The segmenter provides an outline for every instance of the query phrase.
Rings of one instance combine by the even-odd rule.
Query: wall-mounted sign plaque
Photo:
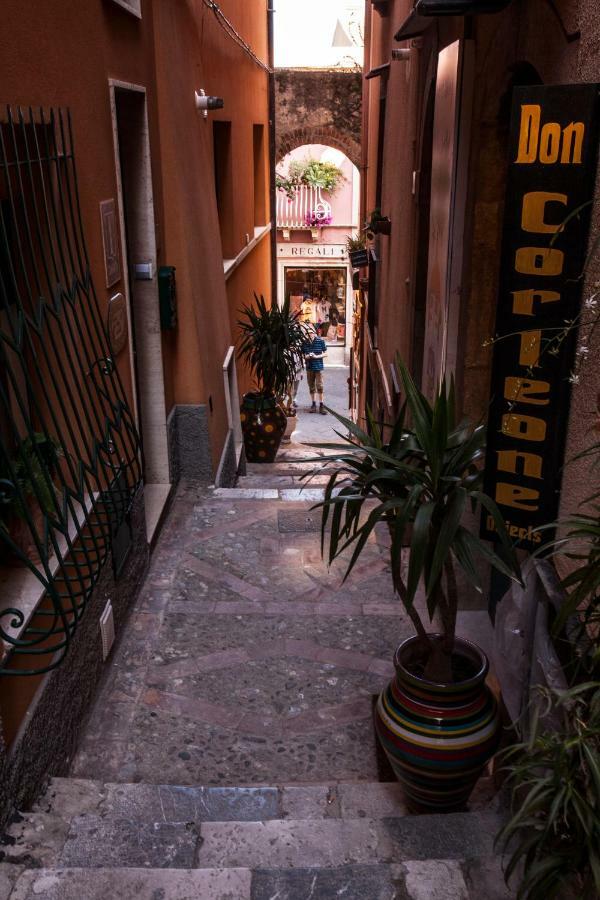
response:
[[[126,346],[128,337],[128,325],[126,304],[126,300],[122,293],[118,293],[109,300],[107,323],[111,352],[113,356],[117,356]]]
[[[347,258],[347,251],[345,245],[327,244],[305,244],[279,243],[277,250],[279,256],[295,258],[304,257],[318,259],[342,258]]]
[[[121,271],[119,254],[116,209],[114,198],[100,202],[100,211],[104,256],[106,280],[106,287],[109,288],[121,278]]]
[[[548,533],[534,530],[555,520],[557,515],[570,400],[569,375],[573,365],[576,336],[573,332],[558,346],[553,340],[566,319],[573,319],[579,311],[589,224],[589,202],[593,197],[597,150],[598,84],[531,86],[514,89],[500,281],[493,360],[485,480],[485,490],[495,499],[505,519],[511,538],[531,550],[549,538]],[[482,536],[495,539],[493,520],[485,513],[482,519]]]

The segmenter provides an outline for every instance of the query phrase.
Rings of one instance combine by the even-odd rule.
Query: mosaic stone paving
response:
[[[319,536],[313,529],[288,531],[286,525],[297,514],[300,529],[311,505],[215,498],[210,491],[186,486],[178,490],[133,614],[112,659],[73,766],[72,775],[119,781],[219,785],[378,779],[371,713],[372,697],[390,677],[392,650],[412,629],[394,596],[385,563],[385,535],[373,537],[350,578],[342,585],[342,563],[328,571],[320,556]]]

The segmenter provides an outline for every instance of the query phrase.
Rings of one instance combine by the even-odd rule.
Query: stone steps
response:
[[[493,837],[500,826],[500,814],[492,808],[443,816],[408,814],[397,783],[363,783],[255,788],[184,787],[164,785],[103,783],[78,779],[54,779],[36,807],[13,823],[5,840],[4,860],[29,867],[99,867],[256,868],[268,862],[270,868],[285,868],[397,862],[406,859],[479,857],[493,854]]]
[[[254,900],[318,898],[424,900],[472,900],[506,898],[494,849],[494,838],[503,820],[486,779],[481,780],[470,812],[416,816],[407,812],[398,783],[365,782],[257,787],[188,787],[173,785],[110,783],[81,779],[55,778],[30,812],[16,818],[5,837],[0,872],[0,900],[93,900],[128,897],[168,900],[213,900]]]

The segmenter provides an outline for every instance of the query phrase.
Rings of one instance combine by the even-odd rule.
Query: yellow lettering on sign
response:
[[[535,380],[517,377],[505,377],[504,397],[509,400],[536,405],[548,405],[550,399],[537,397],[535,395],[544,393],[548,394],[550,390],[550,385],[547,381]]]
[[[550,224],[545,221],[546,205],[551,202],[561,203],[567,206],[568,198],[566,194],[541,191],[527,192],[523,197],[522,212],[522,228],[525,232],[554,234],[563,229],[562,224]]]
[[[540,163],[547,164],[557,163],[560,152],[561,134],[561,129],[559,123],[548,123],[541,129],[539,152]]]
[[[541,114],[541,107],[537,104],[527,104],[521,106],[521,118],[519,140],[518,153],[516,163],[523,164],[536,162],[537,157],[537,150],[538,146]]]
[[[564,262],[564,252],[553,248],[533,247],[521,247],[516,251],[515,267],[516,271],[523,274],[546,276],[556,276],[562,273]]]
[[[533,489],[501,482],[496,485],[495,501],[499,504],[527,511],[535,511],[539,509],[538,501],[540,495],[539,491]]]
[[[581,164],[582,160],[582,156],[583,142],[585,134],[585,126],[581,121],[576,123],[572,123],[563,130],[563,143],[561,159],[561,164]]]
[[[532,289],[512,292],[513,296],[513,314],[532,316],[535,314],[533,310],[534,303],[538,301],[542,303],[556,302],[561,299],[560,293],[553,291]]]
[[[538,366],[541,350],[542,330],[529,330],[520,333],[520,341],[519,364],[530,368]]]
[[[544,440],[546,436],[546,422],[539,418],[518,414],[510,413],[503,416],[501,430],[505,436],[511,436],[522,440],[539,442]]]
[[[556,122],[547,123],[541,128],[541,106],[537,104],[523,104],[521,108],[521,116],[517,157],[515,161],[518,164],[532,164],[538,160],[543,164],[557,163],[560,155],[560,164],[581,164],[585,131],[584,122],[573,122],[563,128]]]
[[[498,471],[506,472],[517,474],[517,467],[519,462],[522,462],[521,473],[526,477],[542,479],[542,468],[543,460],[540,455],[526,452],[502,450],[504,451],[497,451],[498,461]]]

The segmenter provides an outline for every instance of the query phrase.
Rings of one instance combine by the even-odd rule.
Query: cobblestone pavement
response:
[[[298,406],[298,422],[294,436],[294,442],[337,442],[339,438],[333,429],[340,430],[341,426],[337,419],[330,414],[326,416],[310,414],[308,411],[310,407],[310,398],[307,385],[305,376],[300,385],[297,398]],[[349,367],[340,365],[336,366],[326,365],[324,376],[325,386],[325,405],[344,416],[348,416],[348,385]]]
[[[311,504],[214,498],[210,490],[179,487],[130,621],[109,665],[106,680],[93,709],[72,770],[74,776],[119,781],[219,785],[378,779],[371,711],[373,697],[390,678],[393,648],[412,630],[393,594],[381,535],[370,541],[348,582],[341,584],[341,563],[328,571],[321,559],[315,514],[307,515]]]

